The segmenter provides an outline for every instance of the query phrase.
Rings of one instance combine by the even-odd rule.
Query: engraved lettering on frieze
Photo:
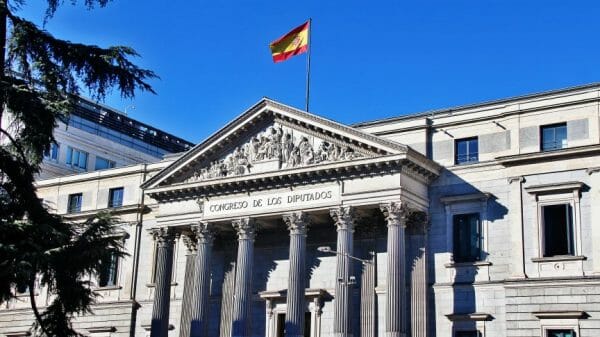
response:
[[[310,136],[301,132],[276,123],[260,133],[254,136],[247,142],[237,147],[221,159],[212,161],[209,165],[201,168],[194,173],[187,181],[191,182],[243,175],[257,172],[299,167],[314,165],[322,163],[350,160],[365,156],[346,146],[342,146]]]

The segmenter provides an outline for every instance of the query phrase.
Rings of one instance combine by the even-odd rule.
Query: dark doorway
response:
[[[279,337],[285,337],[285,313],[278,313],[277,316],[277,332],[276,336]],[[312,316],[310,312],[306,312],[305,314],[304,335],[305,337],[309,337],[311,336],[310,331],[311,333]]]

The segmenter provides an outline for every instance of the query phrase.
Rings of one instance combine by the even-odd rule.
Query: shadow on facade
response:
[[[436,336],[435,332],[438,325],[437,318],[445,315],[452,325],[453,337],[457,331],[473,333],[481,328],[478,324],[479,318],[477,293],[475,289],[475,283],[490,281],[490,270],[491,265],[487,248],[490,240],[486,237],[497,220],[502,220],[508,215],[508,209],[497,201],[495,196],[479,189],[451,172],[444,169],[441,176],[432,185],[430,189],[430,208],[431,222],[427,237],[428,265],[428,290],[429,294],[428,323],[428,336]],[[462,214],[479,214],[479,230],[472,233],[478,237],[471,236],[469,240],[464,240],[464,236],[458,239],[457,226],[460,222],[456,218]],[[439,285],[440,289],[447,285],[452,287],[452,299],[451,312],[444,312],[437,317],[435,303],[442,303],[448,299],[442,298],[436,299],[436,293],[432,287],[433,284]],[[479,243],[479,252],[478,257],[467,261],[458,261],[455,257],[461,247],[454,245],[458,244],[465,245],[475,241]],[[455,201],[443,203],[441,198],[455,196],[473,196]],[[443,297],[447,292],[440,291],[439,295]],[[446,273],[439,272],[444,267]],[[447,257],[440,259],[439,255]],[[464,336],[472,336],[465,333]]]

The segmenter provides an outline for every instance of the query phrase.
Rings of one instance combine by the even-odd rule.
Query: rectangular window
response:
[[[461,164],[474,163],[478,162],[478,138],[476,137],[471,138],[459,139],[455,141],[455,164]]]
[[[113,254],[108,258],[101,261],[100,273],[98,283],[99,287],[103,287],[116,286],[117,284],[118,261],[118,257]]]
[[[25,282],[21,282],[16,285],[16,290],[17,294],[25,294],[29,292],[29,287],[27,283]]]
[[[44,158],[56,161],[58,160],[59,149],[59,145],[58,144],[53,142],[44,150]]]
[[[80,193],[76,194],[70,194],[68,198],[68,206],[67,213],[77,213],[81,211],[82,201],[82,195],[83,194]]]
[[[124,191],[123,187],[118,187],[120,188],[114,188],[109,190],[109,202],[108,207],[110,208],[119,207],[123,205],[123,195]]]
[[[548,125],[541,127],[541,145],[542,151],[548,151],[560,149],[567,147],[567,127],[566,123],[562,123],[558,124]]]
[[[66,164],[83,169],[87,169],[87,167],[88,153],[84,151],[72,148],[73,147],[67,146]]]
[[[575,331],[571,329],[548,329],[550,330],[546,330],[546,337],[576,337]]]
[[[109,160],[98,156],[96,157],[95,166],[95,170],[100,170],[105,169],[114,168],[116,165],[115,161]]]
[[[573,225],[572,216],[572,209],[570,204],[558,204],[556,205],[548,205],[541,208],[542,213],[544,252],[544,257],[549,257],[563,255],[574,255]]]
[[[453,216],[453,250],[454,262],[472,262],[480,260],[481,250],[481,227],[478,213],[472,213],[470,214],[458,214]]]

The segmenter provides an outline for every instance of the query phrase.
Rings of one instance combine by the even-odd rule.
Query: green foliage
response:
[[[89,90],[93,97],[103,99],[114,87],[125,97],[133,97],[136,90],[154,92],[146,81],[157,76],[151,71],[139,68],[129,58],[139,56],[133,49],[121,46],[105,48],[74,43],[56,38],[46,31],[13,14],[26,0],[16,0],[10,3],[0,0],[0,46],[4,40],[6,48],[6,61],[0,73],[0,117],[6,110],[10,115],[10,123],[0,126],[0,138],[7,140],[0,145],[0,303],[14,299],[16,284],[27,284],[32,290],[35,285],[45,287],[53,294],[52,301],[41,313],[38,309],[34,296],[30,296],[31,305],[37,319],[32,329],[35,335],[58,336],[77,336],[71,325],[72,318],[80,314],[88,313],[97,296],[93,291],[92,275],[98,274],[104,261],[114,255],[123,257],[122,237],[118,235],[116,221],[108,214],[99,214],[83,222],[74,223],[50,212],[37,197],[34,181],[39,171],[44,151],[54,140],[53,131],[59,120],[67,120],[81,86]],[[51,18],[63,1],[49,0],[46,18]],[[86,7],[105,6],[110,0],[84,0]],[[10,27],[10,35],[2,36],[2,22],[7,22]]]

